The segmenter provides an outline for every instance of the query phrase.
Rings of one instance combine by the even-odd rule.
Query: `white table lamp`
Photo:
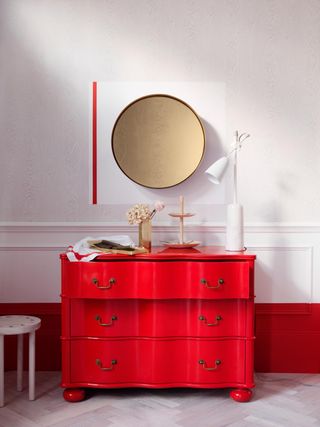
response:
[[[207,174],[207,178],[213,183],[216,184],[220,184],[222,178],[226,169],[228,162],[228,157],[224,156],[219,159],[210,166],[205,172]]]
[[[243,207],[238,203],[237,184],[237,152],[241,149],[243,141],[251,135],[245,133],[239,134],[236,130],[234,138],[234,143],[231,150],[227,156],[223,156],[212,164],[205,172],[210,181],[219,185],[229,162],[231,156],[233,160],[233,203],[227,206],[227,215],[226,238],[226,251],[241,251],[245,250],[243,238]]]

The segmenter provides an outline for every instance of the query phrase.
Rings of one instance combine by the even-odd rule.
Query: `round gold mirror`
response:
[[[112,134],[112,148],[115,160],[122,172],[135,182],[143,186],[151,188],[166,188],[174,186],[182,182],[192,175],[200,163],[204,153],[205,143],[205,135],[203,126],[199,118],[192,108],[181,100],[172,96],[159,94],[142,97],[129,104],[120,114],[115,123]]]

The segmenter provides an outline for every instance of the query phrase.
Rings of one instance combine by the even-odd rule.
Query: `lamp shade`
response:
[[[228,158],[225,156],[219,159],[210,166],[205,172],[205,173],[210,181],[215,184],[220,184],[221,179],[226,169],[226,167],[228,163]]]

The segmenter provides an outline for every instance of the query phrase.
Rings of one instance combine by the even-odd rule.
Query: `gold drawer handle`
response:
[[[102,290],[109,289],[116,283],[116,279],[112,278],[109,279],[109,285],[105,286],[99,286],[99,280],[97,278],[93,278],[92,281],[93,284],[99,289],[104,289]]]
[[[113,315],[111,318],[111,321],[108,323],[103,323],[102,320],[101,316],[97,315],[96,314],[95,318],[100,326],[104,326],[104,327],[108,326],[112,326],[114,321],[117,320],[117,316]]]
[[[208,370],[206,371],[210,371],[217,370],[219,365],[221,365],[222,362],[219,359],[215,360],[215,366],[213,367],[208,367],[206,366],[206,362],[202,359],[197,362],[201,365],[202,365],[203,369]]]
[[[206,279],[202,278],[200,281],[202,285],[203,284],[209,289],[215,289],[220,288],[221,285],[224,284],[224,279],[220,278],[218,279],[217,283],[218,284],[214,286],[210,286],[208,281]]]
[[[117,364],[117,360],[113,359],[112,361],[111,359],[111,366],[109,367],[104,367],[103,368],[102,363],[100,359],[96,359],[96,365],[103,371],[109,371],[113,370],[113,366]]]
[[[205,322],[207,326],[218,326],[220,321],[222,320],[222,319],[221,315],[217,315],[216,317],[216,321],[213,323],[208,323],[208,322],[205,316],[201,315],[200,314],[199,319],[200,321],[204,321],[204,324]]]

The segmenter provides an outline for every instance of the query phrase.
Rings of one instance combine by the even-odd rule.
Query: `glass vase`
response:
[[[151,252],[152,230],[152,224],[151,220],[146,220],[139,223],[139,247],[143,247],[144,248],[149,252]]]

